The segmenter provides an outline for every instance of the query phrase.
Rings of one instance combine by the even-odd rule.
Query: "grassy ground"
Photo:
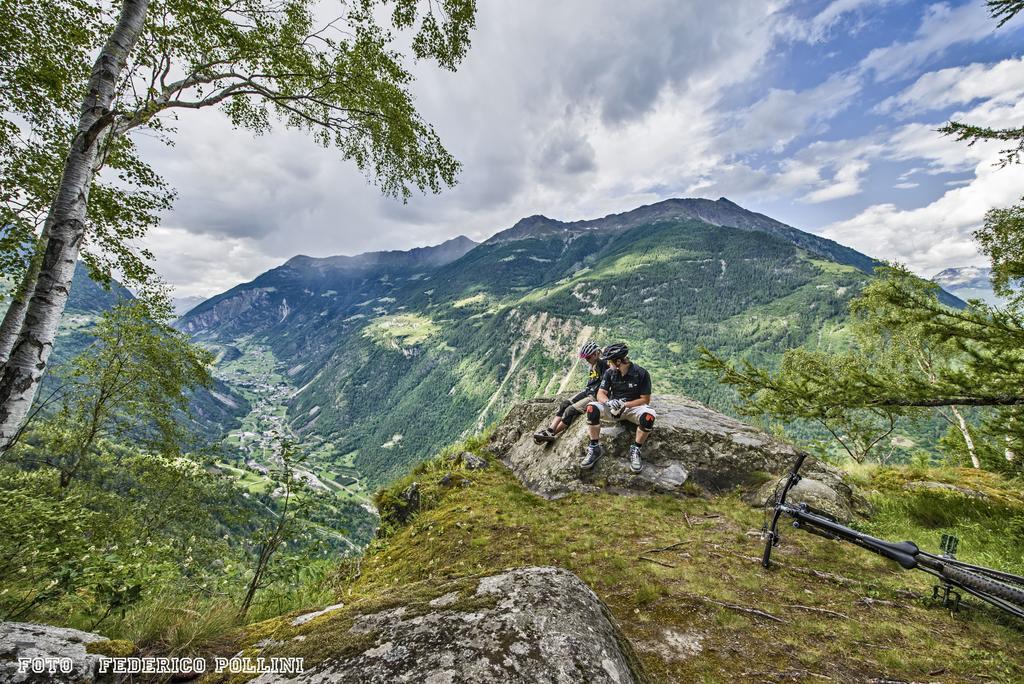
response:
[[[362,334],[385,348],[408,348],[422,343],[439,333],[439,328],[431,319],[419,314],[393,314],[379,317],[366,327]]]
[[[251,493],[265,493],[269,491],[273,483],[270,479],[257,473],[221,462],[216,463],[217,468],[230,474],[237,480],[239,486],[243,489]]]
[[[579,494],[551,502],[530,494],[498,463],[483,471],[459,471],[473,485],[444,488],[436,481],[453,466],[437,459],[377,497],[384,514],[395,494],[413,478],[420,484],[425,511],[370,546],[358,573],[341,573],[334,592],[347,606],[325,623],[318,638],[294,641],[289,655],[306,655],[308,669],[318,660],[357,647],[343,628],[357,615],[405,602],[417,605],[483,575],[512,567],[550,564],[574,571],[607,603],[655,682],[824,680],[865,681],[874,678],[914,681],[1024,681],[1023,626],[973,601],[955,616],[930,601],[930,576],[908,571],[859,549],[788,529],[775,555],[779,565],[769,571],[759,566],[761,514],[732,495],[713,499]],[[990,475],[970,473],[971,487],[989,494],[986,504],[954,494],[904,490],[903,485],[914,478],[955,479],[960,472],[889,470],[858,474],[878,511],[864,529],[934,549],[947,522],[961,537],[961,557],[1024,573],[1024,498],[1020,488]],[[253,627],[243,645],[274,632],[295,630],[282,620]],[[301,653],[308,641],[315,649]]]

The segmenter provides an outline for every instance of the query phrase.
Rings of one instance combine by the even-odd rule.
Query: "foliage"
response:
[[[992,265],[992,284],[994,292],[1008,299],[1013,307],[1019,311],[1024,309],[1024,290],[1018,287],[1024,275],[1024,206],[1018,204],[1004,209],[997,208],[989,210],[986,214],[983,227],[974,233],[982,252],[988,256]]]
[[[239,610],[239,618],[245,618],[258,592],[274,582],[274,572],[288,572],[287,561],[302,563],[300,558],[293,556],[274,563],[278,550],[287,544],[303,531],[311,506],[311,499],[306,495],[306,486],[297,467],[303,457],[296,452],[295,446],[290,440],[282,439],[278,443],[275,456],[276,463],[270,474],[274,489],[272,495],[277,497],[277,505],[273,514],[250,538],[249,543],[253,548],[255,561],[244,597]],[[307,542],[312,540],[307,534]]]
[[[411,52],[415,59],[436,61],[442,68],[454,69],[467,52],[476,9],[472,0],[446,0],[423,7],[415,0],[362,0],[345,6],[342,15],[318,21],[312,0],[218,2],[198,4],[181,0],[152,0],[143,36],[129,66],[131,76],[112,120],[117,134],[142,126],[161,132],[168,130],[162,113],[221,105],[233,124],[261,133],[267,131],[275,117],[288,127],[309,131],[320,144],[333,147],[373,178],[387,194],[408,197],[411,187],[438,191],[442,183],[452,185],[458,164],[441,145],[434,131],[417,116],[407,86],[412,77],[392,44],[396,37],[388,28],[411,32]],[[184,74],[179,80],[168,80],[172,71]]]
[[[1019,441],[1019,429],[1004,419],[1021,400],[1018,389],[1024,380],[1024,358],[1020,351],[1024,336],[1024,322],[1014,310],[996,310],[975,301],[961,310],[939,303],[936,286],[920,280],[901,267],[885,267],[850,305],[854,347],[842,353],[797,348],[786,352],[777,373],[747,361],[736,364],[705,350],[703,360],[704,366],[720,374],[722,381],[739,389],[743,412],[752,415],[768,414],[782,420],[801,418],[841,424],[843,429],[829,429],[839,440],[841,432],[886,436],[899,417],[920,418],[924,410],[934,410],[959,429],[969,451],[975,449],[962,406],[1009,407],[982,415],[1004,417],[1001,429],[994,420],[986,423],[991,439]],[[854,460],[861,461],[867,451],[847,448]],[[871,429],[872,421],[883,426],[882,432]],[[852,440],[869,445],[863,438]]]
[[[141,646],[189,651],[197,641],[206,642],[240,620],[238,612],[253,578],[252,567],[265,560],[258,584],[263,594],[253,610],[256,616],[316,599],[315,580],[327,545],[341,535],[320,499],[297,495],[302,487],[293,474],[284,503],[272,492],[253,497],[212,465],[215,456],[196,445],[186,423],[189,387],[209,383],[210,354],[191,345],[185,335],[169,327],[170,305],[158,292],[145,292],[137,299],[122,299],[101,315],[92,330],[93,344],[62,367],[60,380],[51,397],[54,406],[38,415],[23,438],[4,454],[0,467],[0,498],[9,503],[0,513],[0,526],[12,531],[0,540],[0,619],[52,621],[127,638]],[[267,530],[282,530],[272,554],[260,555]],[[208,611],[201,620],[193,616]]]
[[[333,147],[377,182],[386,194],[408,198],[411,187],[437,192],[443,184],[452,185],[459,165],[443,147],[436,133],[417,114],[407,87],[412,78],[401,53],[392,47],[397,35],[410,34],[410,53],[418,60],[434,60],[444,69],[454,69],[466,54],[475,20],[474,0],[444,0],[421,8],[416,0],[360,0],[322,24],[314,18],[315,2],[308,0],[194,3],[181,0],[153,0],[149,4],[144,30],[118,87],[115,109],[102,123],[112,131],[99,163],[109,171],[89,192],[86,260],[94,277],[107,283],[115,266],[128,284],[142,284],[153,274],[145,250],[137,254],[130,245],[158,221],[159,213],[169,207],[174,193],[139,157],[135,145],[124,133],[144,127],[169,142],[175,112],[221,104],[232,123],[260,133],[268,130],[275,117],[287,126],[309,131],[320,144]],[[23,272],[33,251],[41,255],[42,245],[32,247],[61,177],[65,157],[74,132],[93,55],[113,29],[120,2],[101,5],[81,0],[65,2],[3,0],[0,10],[0,153],[0,264],[6,274]]]
[[[99,442],[104,439],[132,436],[140,445],[166,456],[175,458],[188,438],[187,430],[178,414],[188,409],[187,389],[210,385],[210,354],[190,344],[186,335],[170,327],[172,313],[169,300],[157,289],[134,299],[122,300],[100,316],[90,333],[96,341],[59,370],[61,382],[49,401],[59,401],[59,408],[34,430],[31,436],[33,448],[22,456],[30,463],[49,466],[59,471],[61,487],[66,488],[84,460],[90,457]]]
[[[774,373],[745,361],[738,367],[704,349],[704,367],[721,374],[722,382],[737,388],[741,402],[740,411],[746,415],[757,416],[769,415],[781,421],[803,420],[815,422],[827,430],[855,462],[862,463],[894,430],[897,414],[894,410],[861,401],[862,393],[876,389],[872,373],[878,367],[871,356],[850,353],[841,355],[796,348],[785,352],[778,370]]]
[[[44,221],[57,188],[80,108],[92,54],[110,28],[110,19],[99,4],[82,0],[59,2],[4,0],[0,3],[0,166],[0,258],[0,270],[7,274],[23,274],[33,253],[41,255],[42,245],[36,246],[38,232]],[[91,228],[85,259],[94,278],[109,283],[111,268],[116,267],[127,284],[142,284],[153,274],[152,268],[143,260],[150,255],[144,250],[137,253],[130,243],[159,221],[159,213],[169,207],[174,193],[139,157],[131,140],[121,138],[105,152],[109,176],[95,184],[90,195],[87,218]]]
[[[307,668],[325,659],[365,650],[376,642],[349,630],[353,623],[368,624],[365,616],[404,605],[406,618],[437,610],[429,602],[440,595],[458,594],[444,610],[473,611],[478,580],[514,567],[556,566],[577,574],[605,602],[654,682],[745,680],[753,673],[813,673],[822,680],[857,681],[881,678],[925,681],[935,669],[934,649],[950,642],[970,658],[952,658],[942,663],[950,679],[972,679],[981,668],[996,680],[1015,681],[1024,675],[1018,628],[967,596],[964,610],[955,618],[930,600],[932,579],[922,573],[904,572],[890,562],[863,551],[793,530],[785,535],[772,571],[760,567],[761,541],[747,532],[760,526],[762,514],[732,495],[715,499],[580,493],[549,501],[527,492],[505,468],[493,467],[461,473],[472,485],[441,488],[433,475],[449,467],[445,459],[425,464],[419,481],[428,494],[418,515],[371,546],[356,572],[349,565],[339,568],[335,593],[323,603],[345,603],[342,609],[298,627],[285,618],[250,626],[223,650],[256,655],[253,644],[269,639],[279,643],[258,653],[267,656],[305,656]],[[966,485],[999,497],[964,519],[943,518],[961,538],[962,559],[1022,572],[1020,515],[1024,508],[1020,487],[986,472]],[[965,513],[971,502],[950,494],[939,501],[929,492],[902,488],[916,477],[905,468],[884,469],[901,477],[880,481],[872,501],[879,513],[862,528],[895,539],[910,539],[935,552],[944,528],[922,523],[947,500],[949,512]],[[775,623],[721,604],[762,610],[783,620]],[[685,636],[698,644],[700,655],[671,647]],[[962,473],[931,469],[922,477],[957,480]]]
[[[997,445],[985,445],[982,451],[1004,450],[1000,469],[1020,468],[1014,461],[1023,439],[1020,416],[1024,395],[1020,390],[1024,380],[1024,297],[1013,289],[1024,273],[1021,256],[1024,245],[1024,206],[987,211],[984,226],[974,234],[983,252],[991,259],[994,289],[1011,300],[1003,310],[975,302],[960,310],[939,301],[937,286],[924,284],[902,267],[888,267],[851,305],[851,313],[860,321],[859,347],[852,354],[816,356],[802,349],[788,352],[777,375],[746,361],[739,367],[707,351],[704,355],[705,366],[720,373],[724,382],[740,389],[745,411],[785,417],[819,417],[835,412],[845,420],[867,411],[883,415],[888,421],[921,407],[933,407],[959,429],[975,468],[981,465],[962,406],[983,407],[983,426]],[[1003,150],[999,165],[1018,164],[1024,145],[1024,129],[994,129],[950,121],[940,132],[972,145],[984,140],[1017,141],[1017,147]],[[1001,27],[1024,8],[1018,0],[989,0],[988,8]],[[947,438],[943,439],[947,447],[959,448]]]
[[[111,614],[120,614],[161,588],[179,581],[198,566],[207,565],[224,552],[224,542],[218,535],[225,493],[219,483],[204,477],[204,471],[186,460],[170,461],[107,445],[90,463],[88,473],[80,473],[80,480],[63,487],[55,473],[50,469],[24,470],[5,463],[0,469],[0,483],[6,499],[19,505],[4,509],[2,524],[12,532],[4,537],[0,554],[5,559],[0,574],[6,590],[0,602],[5,619],[43,618],[71,620],[84,627],[102,624]],[[197,591],[205,582],[195,577]]]

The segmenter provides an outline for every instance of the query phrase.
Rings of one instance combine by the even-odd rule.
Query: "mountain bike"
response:
[[[1024,619],[1024,577],[960,561],[955,558],[958,545],[957,537],[943,535],[941,545],[942,556],[923,551],[912,541],[894,542],[873,537],[841,524],[833,517],[804,503],[791,504],[787,500],[790,491],[801,479],[800,471],[807,454],[798,455],[787,477],[766,505],[767,510],[774,509],[762,532],[765,542],[762,565],[768,569],[771,565],[771,551],[780,541],[778,523],[783,516],[793,519],[793,527],[828,539],[848,542],[894,561],[907,570],[917,569],[935,576],[940,582],[933,587],[932,599],[942,598],[942,606],[959,610],[962,590],[1016,617]]]

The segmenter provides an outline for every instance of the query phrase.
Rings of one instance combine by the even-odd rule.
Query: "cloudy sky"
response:
[[[565,220],[599,217],[672,197],[724,197],[801,229],[829,237],[876,257],[901,261],[928,278],[945,267],[984,264],[970,237],[989,207],[1009,205],[1024,195],[1024,166],[997,168],[999,144],[966,147],[934,132],[950,118],[996,127],[1024,126],[1024,18],[996,29],[981,0],[932,3],[906,0],[720,0],[713,2],[578,0],[553,3],[525,0],[512,4],[481,1],[471,54],[455,74],[416,64],[413,90],[421,113],[464,166],[458,186],[439,195],[415,196],[406,204],[382,197],[357,170],[297,132],[282,131],[260,137],[232,129],[216,110],[182,114],[174,148],[141,140],[147,158],[180,191],[176,206],[145,243],[157,254],[156,268],[182,295],[213,295],[300,254],[323,256],[423,246],[461,234],[480,240],[534,213]]]

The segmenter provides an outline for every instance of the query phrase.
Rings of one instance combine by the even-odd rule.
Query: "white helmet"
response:
[[[593,341],[589,341],[582,346],[579,352],[579,357],[584,359],[594,353],[599,351],[600,347]]]

